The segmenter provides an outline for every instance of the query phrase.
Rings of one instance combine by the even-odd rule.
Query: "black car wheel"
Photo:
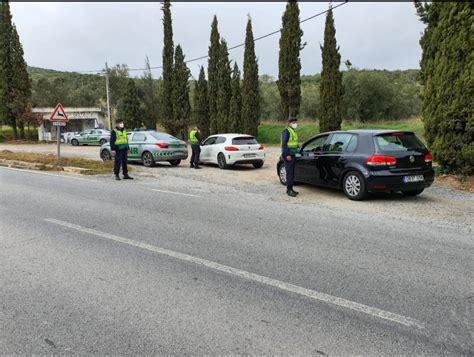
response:
[[[155,163],[153,156],[150,152],[144,152],[142,155],[142,161],[144,165],[144,166],[148,167],[152,167],[156,164]]]
[[[281,164],[278,169],[278,174],[280,181],[282,185],[286,186],[286,169],[284,164]]]
[[[365,180],[361,174],[357,172],[353,171],[347,174],[344,178],[343,183],[343,189],[345,194],[349,199],[359,201],[364,199],[367,195]]]
[[[402,191],[403,194],[407,196],[416,196],[420,194],[425,190],[423,189],[416,189],[418,190],[414,190]]]
[[[220,153],[219,152],[217,159],[218,165],[220,169],[227,169],[228,167],[224,154]]]
[[[99,142],[100,145],[102,145],[106,143],[108,141],[105,139],[101,139]]]
[[[253,163],[253,167],[257,169],[262,168],[264,164],[263,161],[259,161],[261,162]]]
[[[100,155],[102,160],[105,161],[112,160],[112,158],[111,153],[107,150],[102,150]]]
[[[73,146],[78,146],[79,144],[79,143],[77,139],[73,139],[72,138],[71,143]]]
[[[169,162],[172,166],[176,166],[180,165],[181,161],[182,160],[170,160]]]

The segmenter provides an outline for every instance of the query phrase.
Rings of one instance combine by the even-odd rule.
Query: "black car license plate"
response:
[[[422,175],[412,175],[408,176],[404,176],[403,178],[403,182],[406,183],[413,183],[420,182],[424,181],[424,176]]]

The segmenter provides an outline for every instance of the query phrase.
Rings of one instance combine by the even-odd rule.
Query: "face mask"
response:
[[[292,123],[290,126],[294,129],[296,129],[298,125],[297,123]]]
[[[124,128],[124,124],[123,123],[119,123],[121,124],[118,124],[119,129],[120,128]]]

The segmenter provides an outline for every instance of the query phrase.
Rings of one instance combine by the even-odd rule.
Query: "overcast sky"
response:
[[[82,71],[102,69],[106,60],[111,65],[124,62],[131,68],[143,68],[145,55],[149,56],[152,67],[161,65],[163,35],[161,5],[156,3],[35,3],[11,2],[11,10],[24,48],[27,65],[45,68],[69,71]],[[413,4],[409,2],[349,3],[334,10],[337,40],[343,61],[349,59],[355,67],[361,68],[394,70],[419,68],[420,50],[419,39],[424,26],[417,18]],[[174,43],[182,46],[187,59],[207,55],[212,17],[216,13],[219,23],[219,30],[230,46],[244,42],[247,14],[252,18],[255,38],[280,28],[285,3],[232,2],[228,3],[180,2],[172,5]],[[321,71],[321,57],[319,45],[323,40],[325,16],[321,16],[302,24],[304,33],[303,40],[308,43],[301,55],[303,74],[313,74]],[[259,60],[260,74],[278,75],[278,48],[279,34],[256,42],[256,52]],[[302,2],[300,6],[300,18],[304,19],[326,9],[329,4],[322,2]],[[237,61],[241,69],[243,53],[243,47],[230,52],[230,58]],[[188,64],[195,78],[200,65],[207,65],[207,59]],[[160,69],[152,71],[157,79],[162,74]],[[132,73],[141,76],[141,71]]]

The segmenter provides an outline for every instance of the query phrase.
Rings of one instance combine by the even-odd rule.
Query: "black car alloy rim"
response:
[[[281,182],[286,183],[286,169],[284,165],[281,165],[279,174]]]
[[[361,183],[359,178],[355,175],[351,175],[346,178],[345,185],[345,189],[348,194],[353,197],[353,196],[357,196],[360,192],[361,188]]]

